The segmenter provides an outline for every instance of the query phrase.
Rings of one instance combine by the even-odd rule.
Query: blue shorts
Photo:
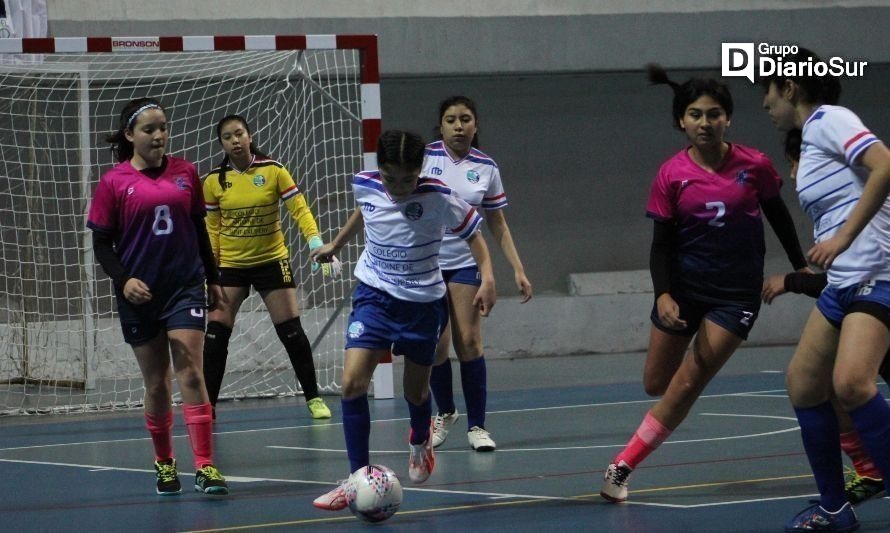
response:
[[[118,312],[125,342],[134,346],[150,342],[162,329],[166,331],[177,329],[194,329],[204,331],[206,316],[206,291],[203,283],[180,289],[166,299],[159,298],[158,294],[153,294],[152,300],[144,304],[134,305],[124,299],[121,293],[117,294]]]
[[[842,288],[838,288],[830,286],[826,287],[818,298],[816,305],[819,310],[832,325],[839,329],[846,315],[853,312],[864,312],[882,321],[890,329],[890,281],[881,280],[877,281],[868,280],[858,284]]]
[[[349,317],[346,335],[346,348],[364,348],[374,350],[392,350],[393,355],[403,355],[415,363],[424,366],[431,366],[434,360],[435,350],[442,329],[447,321],[447,305],[445,297],[432,302],[413,302],[394,298],[385,292],[369,286],[359,282],[352,295],[352,311]]]
[[[474,266],[442,271],[443,278],[446,284],[449,283],[457,283],[481,287],[481,275],[476,264]]]
[[[661,323],[657,311],[657,305],[653,305],[650,318],[655,327],[667,333],[684,336],[693,336],[698,330],[703,319],[707,319],[746,341],[757,317],[761,301],[757,299],[747,302],[736,302],[728,301],[720,303],[705,302],[701,300],[672,293],[671,295],[679,305],[680,313],[680,318],[687,322],[687,327],[682,330],[671,329]]]

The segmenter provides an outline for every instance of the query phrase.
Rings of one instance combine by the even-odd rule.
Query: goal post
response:
[[[141,405],[144,392],[136,361],[119,330],[111,282],[96,264],[84,220],[99,176],[115,163],[103,137],[117,128],[119,108],[133,98],[149,96],[159,99],[167,110],[171,134],[167,152],[193,161],[202,177],[214,168],[224,154],[216,139],[215,124],[225,115],[237,113],[248,119],[258,146],[288,167],[312,208],[324,241],[330,241],[352,212],[351,175],[376,166],[376,140],[380,132],[381,109],[376,35],[262,35],[258,36],[101,37],[0,39],[0,278],[0,414],[10,414],[118,409]],[[282,205],[283,228],[297,279],[302,322],[313,347],[320,389],[336,393],[340,386],[345,325],[353,283],[351,275],[360,250],[354,242],[340,252],[344,276],[332,280],[311,272],[307,245]],[[259,295],[252,293],[242,306],[233,332],[221,399],[299,394],[293,371]],[[392,397],[392,366],[387,363],[375,377],[374,397]],[[14,61],[20,54],[39,54],[34,62]]]

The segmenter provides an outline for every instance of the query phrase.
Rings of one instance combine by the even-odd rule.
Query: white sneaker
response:
[[[432,440],[433,447],[436,448],[444,443],[451,428],[459,418],[459,413],[455,408],[455,411],[449,414],[437,414],[434,419],[433,425]]]
[[[335,488],[314,500],[313,505],[317,508],[330,511],[338,511],[347,507],[347,504],[345,492],[345,487],[348,480],[339,481]]]
[[[617,463],[611,463],[604,474],[604,483],[600,495],[605,499],[614,503],[618,503],[626,501],[628,496],[628,481],[633,469],[622,460]]]
[[[482,452],[488,452],[496,450],[496,445],[490,435],[490,433],[483,428],[474,425],[467,433],[469,444],[475,451]]]
[[[412,482],[419,484],[424,482],[429,478],[435,467],[435,461],[434,450],[431,444],[431,440],[429,437],[424,443],[415,445],[409,443],[410,452],[409,463],[409,477]]]

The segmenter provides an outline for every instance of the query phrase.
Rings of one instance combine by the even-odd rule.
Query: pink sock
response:
[[[842,451],[851,459],[854,469],[859,476],[868,477],[874,479],[882,479],[883,477],[871,458],[864,446],[857,432],[855,430],[840,434]]]
[[[186,425],[190,443],[193,451],[194,462],[196,470],[213,463],[212,436],[212,408],[210,403],[196,405],[187,405],[183,404],[183,415]]]
[[[651,415],[651,411],[647,413],[642,422],[624,449],[615,458],[616,463],[623,460],[626,464],[632,468],[636,468],[643,460],[666,440],[672,432]]]
[[[173,457],[172,439],[173,415],[172,411],[167,411],[161,414],[145,412],[146,426],[151,436],[157,461],[163,461]]]

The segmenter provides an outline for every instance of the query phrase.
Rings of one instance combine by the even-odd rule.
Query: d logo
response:
[[[754,43],[722,43],[722,76],[746,77],[753,83],[755,82],[754,75]]]

